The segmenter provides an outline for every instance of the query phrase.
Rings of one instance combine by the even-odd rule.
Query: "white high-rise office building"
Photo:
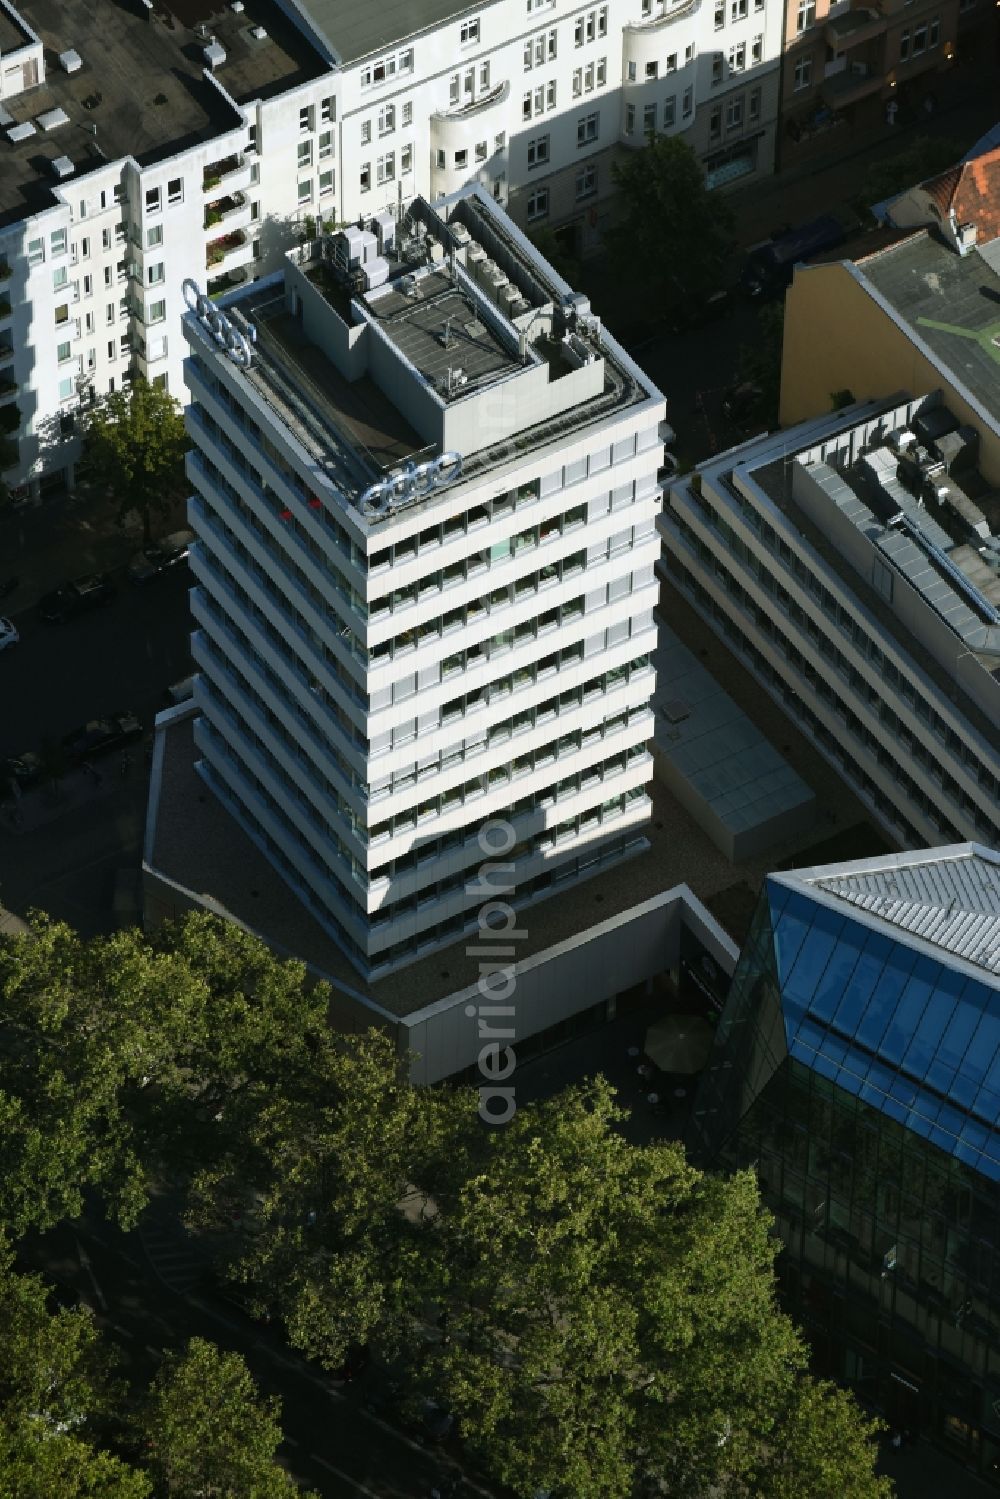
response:
[[[681,134],[694,146],[714,187],[771,171],[777,114],[782,18],[780,0],[620,0],[575,5],[566,0],[421,0],[390,11],[354,0],[179,1],[151,6],[144,0],[34,0],[24,14],[0,0],[0,475],[17,490],[72,479],[80,445],[74,426],[77,406],[138,375],[184,396],[178,328],[184,278],[195,277],[213,294],[276,269],[285,250],[320,218],[341,223],[477,181],[523,226],[559,228],[578,253],[597,244],[614,194],[613,161],[655,133]]]
[[[365,975],[375,977],[475,928],[484,897],[477,869],[490,856],[511,865],[515,906],[567,887],[647,846],[651,690],[663,397],[481,188],[467,188],[432,205],[416,198],[403,218],[327,236],[289,253],[283,270],[228,298],[220,310],[194,294],[183,327],[188,356],[192,554],[198,746],[203,778]],[[510,829],[481,842],[480,830],[498,818]]]

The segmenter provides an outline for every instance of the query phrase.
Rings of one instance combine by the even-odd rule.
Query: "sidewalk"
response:
[[[139,745],[134,745],[130,754],[127,775],[121,776],[120,757],[111,756],[94,768],[74,767],[58,779],[25,791],[0,804],[0,836],[28,834],[65,816],[76,809],[111,797],[128,780],[145,775]]]

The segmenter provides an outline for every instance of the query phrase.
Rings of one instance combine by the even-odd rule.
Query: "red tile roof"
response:
[[[923,184],[924,189],[938,206],[944,219],[954,209],[959,225],[970,221],[977,226],[979,243],[985,243],[1000,236],[1000,146],[950,169]]]

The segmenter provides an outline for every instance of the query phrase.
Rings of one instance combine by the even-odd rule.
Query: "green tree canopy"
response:
[[[653,136],[644,148],[631,152],[612,168],[622,217],[606,236],[610,256],[621,275],[644,286],[653,316],[663,315],[689,299],[705,297],[725,283],[726,261],[732,247],[733,215],[725,200],[707,189],[703,169],[693,150],[680,136]]]
[[[526,1499],[539,1488],[559,1489],[582,1499],[628,1499],[637,1489],[682,1499],[716,1495],[785,1494],[785,1476],[813,1499],[876,1498],[884,1492],[872,1475],[873,1450],[849,1400],[838,1404],[804,1375],[805,1351],[794,1328],[774,1304],[773,1262],[777,1249],[752,1176],[707,1177],[688,1166],[678,1145],[633,1148],[614,1127],[621,1116],[606,1085],[599,1083],[519,1111],[508,1127],[491,1135],[481,1167],[434,1225],[434,1253],[448,1311],[448,1340],[427,1346],[415,1376],[427,1391],[446,1401],[498,1477]],[[840,1422],[852,1433],[837,1445],[837,1482],[816,1461],[818,1447]]]
[[[85,455],[95,475],[108,485],[119,507],[120,517],[133,508],[141,513],[148,536],[151,514],[164,510],[184,489],[184,457],[188,444],[181,407],[166,389],[136,378],[128,387],[111,392],[81,413]]]
[[[157,1493],[209,1499],[286,1499],[300,1490],[274,1457],[282,1440],[279,1399],[262,1399],[241,1356],[223,1352],[203,1339],[193,1338],[183,1355],[168,1353],[139,1420],[149,1465],[157,1480]]]

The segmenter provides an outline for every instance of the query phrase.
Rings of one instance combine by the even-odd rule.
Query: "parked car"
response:
[[[70,580],[41,599],[39,606],[40,615],[45,622],[61,623],[81,613],[104,604],[114,596],[115,588],[107,574],[93,574]]]
[[[753,248],[746,257],[740,276],[740,286],[750,296],[756,298],[781,295],[791,282],[795,265],[842,243],[847,237],[847,229],[834,215],[826,214]]]
[[[191,530],[179,530],[145,547],[132,558],[128,566],[128,574],[133,582],[144,583],[162,575],[178,566],[187,559],[191,545],[196,538]]]
[[[7,788],[15,784],[19,790],[26,790],[38,784],[44,779],[45,769],[42,758],[34,752],[26,751],[20,755],[7,758],[0,763],[0,782]]]
[[[63,737],[61,747],[69,758],[79,762],[116,750],[141,737],[143,730],[140,720],[130,711],[122,711],[110,715],[105,718],[92,720]]]
[[[722,401],[722,411],[727,419],[738,426],[753,419],[763,400],[763,392],[759,386],[752,382],[742,382],[731,387],[724,393]]]
[[[19,633],[10,619],[0,616],[0,652],[15,644],[19,641]]]

